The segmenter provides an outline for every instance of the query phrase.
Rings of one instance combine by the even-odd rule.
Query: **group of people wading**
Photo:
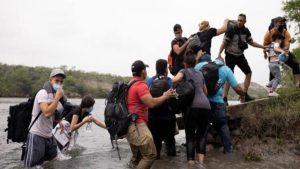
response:
[[[269,61],[270,77],[267,87],[270,96],[277,96],[276,89],[281,80],[280,65],[285,64],[293,70],[295,84],[299,89],[300,75],[299,64],[289,49],[292,38],[286,28],[286,19],[282,17],[275,18],[272,25],[265,35],[263,45],[253,41],[250,30],[245,26],[246,20],[246,14],[239,14],[236,21],[226,19],[219,29],[210,27],[209,21],[203,21],[199,23],[199,31],[188,38],[182,37],[183,31],[181,25],[176,24],[173,29],[176,38],[171,43],[171,51],[168,60],[160,59],[156,61],[156,75],[148,79],[147,66],[143,61],[137,60],[131,65],[132,81],[136,81],[128,90],[127,100],[128,112],[135,112],[139,117],[135,122],[130,124],[127,133],[127,138],[133,155],[127,166],[138,169],[150,169],[155,160],[161,158],[162,141],[166,144],[167,156],[176,156],[175,136],[176,126],[176,120],[175,113],[168,107],[168,100],[175,97],[177,93],[172,87],[183,80],[191,79],[195,87],[194,97],[189,106],[183,114],[186,138],[186,154],[188,164],[204,167],[204,158],[206,150],[207,133],[211,123],[219,134],[223,145],[225,154],[231,154],[233,150],[226,115],[226,108],[228,92],[230,85],[239,96],[241,102],[247,102],[255,99],[248,94],[252,73],[251,69],[244,54],[249,45],[263,50],[265,58]],[[60,101],[63,96],[62,84],[66,76],[62,70],[55,69],[50,74],[49,81],[45,83],[44,88],[39,91],[35,98],[32,114],[32,121],[41,113],[29,134],[25,159],[25,167],[40,165],[45,161],[57,156],[57,144],[52,134],[54,113],[60,106]],[[87,96],[82,99],[81,104],[71,116],[59,122],[63,126],[68,127],[69,131],[75,133],[84,123],[94,122],[101,127],[106,128],[104,123],[88,113],[92,111],[95,102],[92,97]],[[216,94],[208,95],[207,83],[201,69],[211,62],[218,66],[218,78],[216,83],[217,89]],[[211,52],[212,38],[224,34],[223,40],[217,58],[212,61]],[[239,85],[233,73],[235,66],[239,67],[245,75],[243,88]],[[153,89],[158,83],[164,91],[160,96],[154,94]],[[202,44],[192,48],[189,46],[196,36]],[[225,49],[225,60],[221,55]],[[168,71],[175,77],[168,77]]]

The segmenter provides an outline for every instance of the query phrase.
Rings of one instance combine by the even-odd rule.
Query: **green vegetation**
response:
[[[290,138],[297,134],[298,132],[300,121],[300,90],[294,89],[282,89],[278,92],[280,93],[280,97],[266,100],[262,102],[257,103],[248,105],[243,112],[243,116],[241,124],[242,137],[245,138],[256,136],[260,138],[266,137],[283,138]]]
[[[297,34],[298,36],[300,32],[300,1],[298,0],[286,0],[288,1],[283,1],[283,8],[282,8],[285,13],[287,18],[289,22],[293,22],[295,25],[296,34],[294,38],[298,40],[298,47],[292,50],[293,53],[300,62],[300,46],[299,41],[300,43],[300,39],[299,35],[297,38]],[[283,66],[282,79],[282,85],[287,86],[292,86],[293,84],[293,76],[290,70],[286,65],[284,68]]]
[[[34,96],[37,91],[42,87],[45,81],[47,81],[52,68],[42,67],[32,67],[17,65],[9,65],[0,63],[0,97],[27,97]],[[105,97],[114,82],[119,81],[129,81],[129,77],[124,77],[107,74],[101,74],[94,72],[84,72],[79,70],[69,69],[65,66],[60,66],[66,73],[67,77],[64,83],[64,91],[67,97],[80,97],[84,95],[89,94],[94,97],[101,98]]]

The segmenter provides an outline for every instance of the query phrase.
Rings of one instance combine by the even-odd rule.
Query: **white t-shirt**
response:
[[[49,138],[52,137],[52,133],[53,125],[54,115],[48,118],[45,117],[43,113],[38,117],[38,118],[32,127],[30,131],[30,133],[38,135],[45,138]],[[44,103],[45,102],[49,104],[51,104],[53,100],[54,96],[54,94],[52,93],[46,93],[48,92],[44,89],[41,89],[37,94],[35,98],[32,113],[32,115],[31,124],[41,110],[40,107],[40,103]],[[58,107],[60,107],[62,106],[60,102]]]

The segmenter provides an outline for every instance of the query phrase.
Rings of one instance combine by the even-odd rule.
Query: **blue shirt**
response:
[[[209,101],[211,102],[220,103],[224,103],[223,98],[223,90],[225,82],[228,82],[230,86],[234,88],[234,87],[238,86],[238,82],[236,80],[232,71],[228,66],[225,65],[219,68],[219,75],[218,86],[222,86],[214,96],[208,96]],[[199,62],[195,67],[196,70],[200,70],[203,66],[207,64],[209,62]],[[224,64],[219,60],[215,60],[214,62],[219,65],[220,65]]]

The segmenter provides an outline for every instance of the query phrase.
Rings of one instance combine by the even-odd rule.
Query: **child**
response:
[[[264,50],[265,55],[265,59],[269,58],[269,68],[271,73],[274,77],[269,83],[266,87],[267,87],[269,92],[268,96],[271,97],[278,96],[278,95],[275,91],[280,82],[281,79],[280,66],[286,62],[288,58],[288,51],[283,50],[280,46],[284,39],[284,36],[280,34],[274,34],[272,37],[272,41],[273,41],[265,51]],[[268,56],[267,57],[266,52],[268,52]]]

